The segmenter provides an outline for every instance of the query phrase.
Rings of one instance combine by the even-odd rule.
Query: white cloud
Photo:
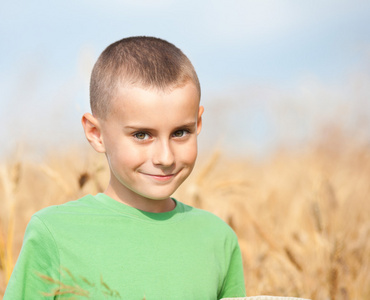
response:
[[[83,5],[93,8],[97,9],[102,12],[109,11],[113,13],[122,12],[126,12],[130,11],[132,13],[137,13],[151,11],[165,10],[169,8],[173,5],[180,4],[174,0],[134,0],[136,1],[128,0],[111,0],[107,1],[95,0],[82,0]]]
[[[204,14],[204,21],[205,25],[214,38],[218,37],[219,41],[249,41],[249,43],[259,42],[268,39],[282,37],[293,33],[298,34],[304,30],[311,28],[323,28],[335,20],[343,19],[343,21],[349,20],[354,18],[365,11],[370,9],[370,3],[363,0],[345,1],[334,1],[336,0],[322,1],[317,0],[309,1],[281,0],[279,1],[270,0],[248,1],[238,0],[240,1],[214,1],[210,2]]]

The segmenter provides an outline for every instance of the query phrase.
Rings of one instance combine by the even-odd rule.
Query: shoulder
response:
[[[195,219],[199,218],[207,222],[211,222],[217,224],[221,226],[228,226],[226,222],[219,217],[213,213],[209,211],[198,208],[196,208],[178,201],[177,200],[178,205],[181,205],[183,210],[187,216]]]
[[[190,206],[180,202],[177,202],[183,206],[183,210],[185,213],[185,217],[184,219],[188,222],[190,222],[199,226],[199,228],[208,229],[219,234],[223,234],[233,239],[237,239],[236,235],[233,230],[226,222],[216,215],[211,212],[201,209]]]
[[[32,228],[36,227],[37,228],[44,227],[51,232],[63,230],[72,226],[76,225],[76,223],[86,222],[86,219],[103,211],[98,201],[91,195],[87,195],[77,200],[67,202],[63,204],[59,205],[50,206],[43,209],[35,213],[32,217],[28,225],[28,227]]]
[[[61,214],[66,214],[76,212],[87,212],[90,210],[96,209],[97,204],[98,204],[94,197],[91,195],[87,195],[77,200],[71,201],[70,201],[60,205],[55,205],[47,207],[44,208],[34,214],[33,217],[36,217],[40,219],[44,219],[49,217],[50,216]]]

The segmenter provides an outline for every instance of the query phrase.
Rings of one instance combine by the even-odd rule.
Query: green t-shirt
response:
[[[148,213],[120,203],[102,193],[95,196],[88,195],[78,200],[61,205],[45,208],[33,216],[27,228],[21,252],[4,295],[4,300],[33,299],[89,299],[144,299],[148,300],[163,299],[203,300],[245,296],[245,290],[241,256],[236,235],[226,223],[211,213],[194,208],[177,201],[175,210],[163,213]]]

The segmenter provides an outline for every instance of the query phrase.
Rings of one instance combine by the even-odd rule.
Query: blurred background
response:
[[[101,52],[114,41],[133,35],[149,35],[166,39],[182,49],[196,67],[202,86],[202,103],[205,107],[203,129],[200,135],[200,157],[192,174],[173,196],[190,205],[211,211],[230,225],[237,234],[243,257],[247,295],[294,296],[318,300],[370,299],[370,1],[362,0],[325,1],[267,0],[191,0],[187,1],[163,0],[49,1],[1,0],[0,25],[0,300],[3,294],[21,247],[25,228],[32,214],[45,207],[77,199],[87,194],[103,192],[109,179],[109,171],[104,156],[93,153],[85,139],[80,121],[82,114],[89,110],[89,78],[92,67]]]
[[[257,157],[264,156],[279,148],[297,148],[317,138],[325,139],[332,134],[345,134],[354,139],[369,140],[370,88],[370,2],[365,0],[327,1],[262,0],[256,1],[196,0],[184,1],[165,0],[111,1],[84,0],[78,1],[14,1],[2,0],[0,15],[0,105],[1,139],[0,156],[8,155],[17,147],[23,149],[23,155],[40,154],[51,148],[61,148],[85,142],[80,123],[81,114],[89,110],[88,88],[90,72],[95,61],[107,45],[121,38],[134,35],[151,35],[166,39],[181,48],[194,64],[202,84],[202,100],[205,107],[204,128],[200,138],[200,151],[221,147],[226,151],[246,153]]]

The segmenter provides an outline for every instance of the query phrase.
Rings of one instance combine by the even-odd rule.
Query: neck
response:
[[[165,199],[159,200],[150,199],[140,195],[130,190],[124,190],[126,191],[117,192],[110,184],[104,192],[106,195],[117,201],[140,210],[153,213],[162,213],[170,211],[174,209],[176,205],[174,200],[169,197]]]

